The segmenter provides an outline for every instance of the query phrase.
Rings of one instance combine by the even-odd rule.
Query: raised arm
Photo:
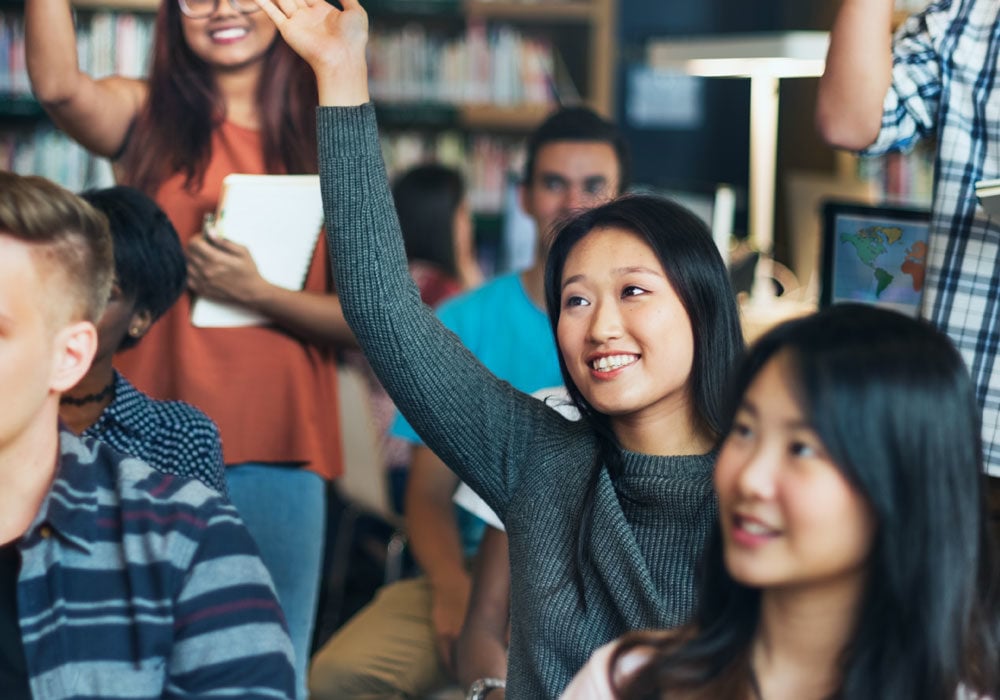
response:
[[[891,50],[891,33],[894,0],[843,0],[832,30],[825,71],[820,80],[816,114],[817,128],[824,139],[833,146],[853,150],[860,150],[872,144],[877,138],[881,124],[883,101],[891,82],[892,61]]]
[[[552,410],[494,377],[423,304],[410,274],[380,149],[374,111],[368,100],[364,52],[367,35],[367,18],[356,0],[343,0],[343,12],[320,0],[257,0],[274,20],[288,44],[305,58],[316,71],[322,105],[318,113],[318,132],[320,176],[334,278],[346,318],[385,389],[427,445],[504,519],[510,495],[526,475],[533,479],[545,478],[538,470],[521,474],[520,467],[536,439],[562,437],[555,424],[565,422]]]
[[[365,49],[368,37],[368,17],[357,0],[341,0],[342,11],[322,0],[256,0],[259,6],[268,14],[289,46],[301,56],[315,72],[320,106],[345,107],[364,105],[369,101]]]
[[[81,71],[78,64],[75,32],[69,0],[26,0],[24,12],[27,67],[33,92],[55,124],[86,148],[99,155],[110,157],[119,152],[132,122],[144,103],[148,90],[144,81],[114,76],[97,81]]]

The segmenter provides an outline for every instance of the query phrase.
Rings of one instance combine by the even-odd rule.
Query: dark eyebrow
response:
[[[580,280],[584,277],[582,274],[577,274],[565,279],[562,285],[562,289],[563,289],[570,284]]]
[[[563,183],[568,183],[569,179],[559,173],[547,172],[543,172],[538,176],[544,181],[555,181]]]
[[[614,270],[615,274],[621,275],[628,274],[649,274],[657,276],[661,278],[665,278],[664,273],[644,266],[626,266]],[[581,281],[585,276],[581,274],[577,274],[565,279],[562,285],[562,289],[574,282]]]
[[[617,268],[614,272],[621,275],[634,273],[647,274],[651,274],[660,277],[665,277],[664,273],[654,269],[643,266],[626,266],[628,267]]]

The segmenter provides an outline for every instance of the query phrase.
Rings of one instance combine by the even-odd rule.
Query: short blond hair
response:
[[[0,232],[37,247],[36,252],[49,263],[43,274],[54,271],[61,272],[69,299],[62,300],[74,320],[81,319],[96,322],[103,313],[113,284],[114,268],[113,246],[106,217],[81,198],[50,181],[38,176],[23,176],[0,170]]]

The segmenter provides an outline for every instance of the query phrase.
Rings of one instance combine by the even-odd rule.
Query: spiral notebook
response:
[[[273,284],[288,289],[302,289],[323,223],[323,211],[318,175],[265,175],[231,174],[224,178],[214,229],[217,235],[247,247],[262,277]],[[192,308],[192,324],[198,327],[232,327],[267,324],[266,318],[241,306],[197,298]]]

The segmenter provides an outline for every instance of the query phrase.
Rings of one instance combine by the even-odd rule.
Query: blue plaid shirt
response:
[[[123,453],[137,457],[162,472],[198,479],[223,495],[227,494],[220,436],[217,427],[203,412],[184,402],[154,400],[137,389],[119,373],[115,372],[114,399],[105,409],[96,423],[81,434],[105,442]]]
[[[978,180],[1000,178],[1000,78],[1000,3],[993,0],[941,0],[906,21],[894,39],[892,85],[884,101],[881,133],[863,155],[880,155],[892,150],[906,150],[922,138],[937,138],[931,236],[922,313],[949,334],[962,353],[974,380],[983,417],[983,436],[987,468],[993,476],[1000,476],[1000,367],[996,361],[1000,347],[1000,221],[991,221],[978,204],[973,187]]]

